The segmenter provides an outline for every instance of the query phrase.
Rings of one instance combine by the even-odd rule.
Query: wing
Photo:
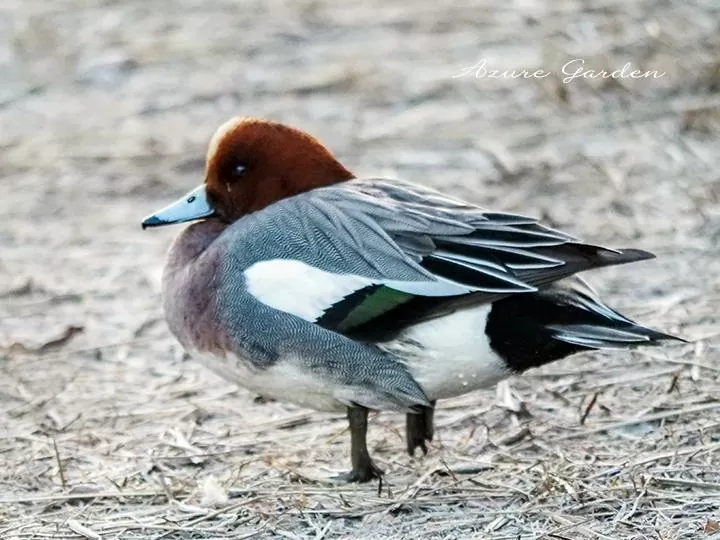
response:
[[[404,182],[380,180],[355,180],[285,199],[244,220],[254,242],[256,256],[245,272],[248,289],[261,302],[327,328],[346,333],[372,333],[373,326],[402,327],[468,304],[481,304],[514,294],[534,292],[570,275],[587,269],[652,258],[651,254],[638,250],[613,250],[578,242],[573,237],[540,224],[535,219],[513,214],[490,212],[463,202],[450,199],[433,190]]]

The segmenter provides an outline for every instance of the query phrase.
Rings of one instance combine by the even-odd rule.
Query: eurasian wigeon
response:
[[[346,411],[350,426],[352,471],[342,476],[347,481],[367,481],[383,474],[370,457],[366,443],[368,410],[406,411],[407,450],[411,455],[433,438],[433,414],[436,400],[457,396],[493,384],[506,377],[584,350],[645,345],[676,338],[637,324],[603,304],[584,283],[572,275],[585,270],[653,258],[651,253],[635,249],[617,250],[586,244],[524,216],[487,210],[421,186],[397,180],[355,177],[317,139],[293,127],[262,119],[238,117],[222,125],[209,143],[204,184],[143,221],[144,228],[199,220],[181,232],[169,252],[163,279],[164,312],[170,329],[183,346],[224,377],[263,396],[320,410]]]

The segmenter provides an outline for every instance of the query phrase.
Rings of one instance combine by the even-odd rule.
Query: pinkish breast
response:
[[[182,345],[189,351],[209,353],[218,356],[223,356],[231,349],[230,342],[218,316],[216,308],[218,275],[220,267],[222,251],[222,243],[216,241],[227,226],[214,218],[190,225],[180,234],[170,249],[163,276],[163,304],[166,321],[171,331]]]

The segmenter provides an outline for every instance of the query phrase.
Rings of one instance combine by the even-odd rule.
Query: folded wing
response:
[[[255,216],[258,231],[271,231],[274,246],[283,246],[284,258],[278,258],[276,249],[259,247],[258,259],[245,274],[251,291],[262,302],[330,329],[344,333],[371,334],[374,326],[407,325],[467,304],[487,303],[510,295],[533,292],[583,270],[653,258],[652,254],[639,250],[614,250],[579,242],[571,236],[543,225],[534,219],[514,214],[493,212],[448,198],[433,190],[402,181],[356,180],[317,190],[281,201]]]

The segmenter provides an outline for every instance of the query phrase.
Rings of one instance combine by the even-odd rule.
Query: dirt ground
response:
[[[229,0],[58,0],[51,2],[4,0],[0,10],[0,140],[0,538],[285,538],[698,539],[720,534],[720,25],[718,0],[558,0],[479,0],[440,8],[433,2],[372,1],[345,5],[324,0],[233,2]],[[438,436],[425,459],[404,454],[402,416],[382,413],[371,418],[370,448],[387,475],[381,494],[376,484],[335,487],[324,480],[347,467],[349,438],[344,418],[257,400],[187,359],[162,322],[158,284],[165,251],[179,227],[141,232],[140,219],[202,181],[205,147],[216,126],[235,114],[260,115],[292,123],[321,137],[357,174],[391,176],[435,186],[495,209],[536,215],[591,242],[653,250],[658,260],[595,272],[587,277],[610,304],[647,324],[684,336],[690,342],[634,352],[602,352],[577,356],[515,378],[505,385],[443,403],[437,415]],[[562,66],[580,58],[588,69],[619,70],[626,62],[660,77],[563,80]],[[545,78],[453,77],[484,58],[488,69],[550,70]]]

